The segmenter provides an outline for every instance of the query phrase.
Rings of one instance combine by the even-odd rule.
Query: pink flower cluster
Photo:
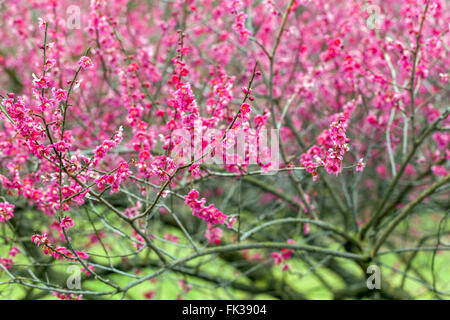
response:
[[[176,235],[170,234],[166,232],[164,234],[164,238],[169,241],[177,243],[179,240],[179,239]]]
[[[356,107],[357,101],[353,100],[348,103],[344,106],[344,111],[334,116],[335,120],[330,124],[329,129],[324,130],[317,139],[317,144],[308,149],[308,151],[302,154],[300,164],[308,172],[312,174],[314,182],[315,180],[316,182],[319,176],[317,170],[320,167],[324,167],[327,173],[338,175],[342,170],[343,155],[349,150],[348,144],[351,140],[347,137],[346,132],[351,114]],[[358,170],[362,169],[362,164],[361,162],[357,168]]]
[[[110,150],[118,146],[118,144],[122,141],[123,131],[123,127],[121,126],[116,132],[113,138],[111,139],[104,140],[102,144],[99,146],[95,148],[95,151],[94,164],[96,164],[102,159],[103,159]]]
[[[86,69],[93,68],[94,66],[92,61],[89,57],[85,56],[83,56],[79,59],[78,64],[81,68]]]
[[[68,216],[67,216],[62,219],[61,220],[60,227],[63,228],[67,229],[72,227],[74,226],[74,222],[72,218]]]
[[[290,267],[289,264],[285,262],[290,259],[294,251],[291,249],[282,248],[280,252],[273,252],[272,251],[271,256],[276,264],[279,265],[283,264],[282,270],[285,271],[289,270]],[[296,242],[292,239],[290,239],[286,242],[290,244],[295,244]]]
[[[1,257],[0,260],[0,265],[2,265],[8,270],[10,270],[14,264],[14,261],[10,258]]]
[[[205,232],[205,236],[207,239],[209,244],[213,244],[218,245],[221,243],[221,239],[223,232],[223,230],[217,227],[213,227],[213,225],[212,224],[208,224],[207,227],[207,231]]]
[[[59,299],[64,300],[82,300],[82,295],[75,295],[71,293],[69,294],[58,292],[56,291],[51,294]]]
[[[241,0],[234,0],[229,2],[231,3],[230,8],[230,9],[233,14],[235,14],[235,22],[232,27],[240,36],[240,41],[245,44],[248,40],[249,36],[251,36],[251,32],[245,27],[247,15],[246,13],[242,11],[243,4]]]
[[[20,135],[27,140],[28,148],[36,150],[39,144],[37,140],[42,137],[44,133],[44,129],[35,121],[32,115],[32,110],[28,107],[27,107],[24,99],[19,96],[16,100],[14,94],[10,93],[7,98],[2,100],[1,104],[6,107],[6,110],[11,119],[14,121],[14,126]]]
[[[7,202],[1,202],[0,205],[0,222],[5,222],[14,217],[14,205]]]
[[[84,251],[75,251],[76,256],[72,251],[62,246],[57,246],[53,247],[50,241],[47,232],[42,234],[35,234],[31,237],[31,241],[42,249],[43,253],[47,255],[52,256],[56,259],[72,261],[76,260],[77,256],[81,259],[86,260],[90,257]]]
[[[152,290],[150,290],[143,293],[144,298],[149,300],[154,298],[156,294],[156,291]]]
[[[212,204],[205,208],[206,199],[204,198],[197,200],[199,198],[199,194],[197,190],[193,189],[185,197],[185,202],[192,210],[192,214],[204,220],[211,225],[222,224],[228,223],[227,222],[228,217],[219,210]]]
[[[67,90],[61,89],[52,88],[52,91],[53,95],[58,102],[65,101],[67,98],[67,94],[68,94]]]
[[[14,247],[10,249],[8,257],[1,257],[0,260],[0,264],[4,266],[9,271],[14,264],[14,260],[13,259],[16,255],[20,253],[20,251],[15,245]]]
[[[216,208],[213,203],[205,208],[206,199],[202,198],[198,201],[199,195],[198,190],[192,189],[185,197],[185,202],[192,210],[192,214],[204,220],[208,223],[207,230],[205,236],[208,240],[209,243],[219,244],[221,236],[223,232],[220,228],[213,228],[214,225],[221,224],[226,224],[228,228],[233,228],[233,223],[237,220],[233,217],[229,217]]]
[[[129,177],[132,173],[127,162],[121,162],[118,167],[115,173],[116,174],[104,175],[99,178],[95,180],[97,187],[101,190],[103,190],[106,186],[108,183],[111,187],[111,193],[115,193],[119,192],[120,186],[121,183]]]

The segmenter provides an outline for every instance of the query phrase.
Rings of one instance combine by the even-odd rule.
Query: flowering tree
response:
[[[448,246],[449,126],[450,4],[443,0],[348,1],[306,0],[193,0],[135,1],[7,0],[0,2],[0,92],[1,96],[0,131],[0,286],[3,297],[35,299],[53,295],[61,299],[126,298],[200,298],[222,297],[300,299],[317,297],[312,289],[299,284],[310,278],[325,298],[439,298],[448,296],[445,285],[448,279]],[[381,269],[380,283],[371,286],[367,272],[374,266]],[[163,292],[162,283],[174,288]]]

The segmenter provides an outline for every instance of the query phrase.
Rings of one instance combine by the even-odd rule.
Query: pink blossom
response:
[[[94,67],[94,65],[92,61],[89,57],[85,56],[83,56],[79,59],[78,64],[79,66],[84,69],[89,69],[93,67]]]
[[[241,109],[240,109],[243,114],[246,115],[251,112],[251,108],[249,104],[248,103],[244,103],[241,105]]]
[[[67,91],[62,89],[60,89],[52,88],[52,92],[55,98],[58,102],[63,101],[67,99]]]
[[[0,222],[5,222],[14,217],[14,205],[7,202],[0,202]]]
[[[366,165],[363,161],[363,158],[360,158],[356,166],[356,171],[361,172],[363,171]]]
[[[60,227],[63,228],[67,229],[73,227],[74,223],[72,218],[68,216],[64,217],[61,221]]]
[[[446,170],[444,166],[436,165],[435,165],[431,167],[433,174],[439,176],[447,176],[449,173],[450,172]]]
[[[38,19],[39,24],[37,25],[39,25],[39,29],[43,30],[43,28],[44,30],[47,22],[45,19],[44,19],[40,17]]]
[[[33,83],[36,88],[41,89],[45,89],[49,87],[50,80],[49,79],[47,76],[37,77],[33,74],[33,79],[34,77]]]
[[[143,296],[147,299],[153,299],[156,294],[157,293],[153,290],[149,290],[151,291],[147,291],[143,293]]]
[[[47,59],[47,62],[46,60],[44,67],[46,72],[47,71],[48,71],[55,66],[56,62],[56,60],[54,59]]]
[[[305,223],[304,226],[304,235],[307,236],[309,234],[310,230],[310,225],[309,223]]]
[[[8,270],[10,270],[14,264],[14,262],[13,260],[9,258],[1,257],[0,260],[0,265],[2,265]],[[3,270],[0,267],[0,269],[2,272]]]
[[[208,240],[209,245],[210,244],[214,243],[215,245],[219,245],[221,241],[221,237],[223,232],[223,230],[219,228],[213,228],[211,224],[208,224],[208,228],[205,234],[205,236]]]

